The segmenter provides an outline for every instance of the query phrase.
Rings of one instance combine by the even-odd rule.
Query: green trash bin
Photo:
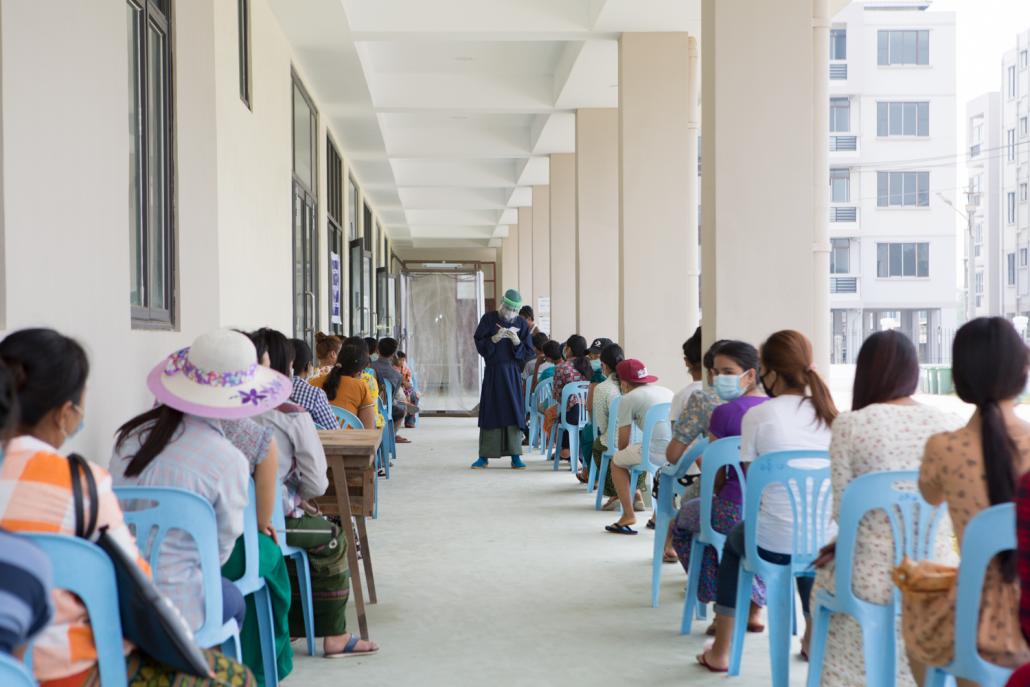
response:
[[[952,372],[950,366],[941,365],[938,370],[938,386],[940,394],[944,395],[953,393]]]
[[[934,365],[927,365],[928,388],[929,386],[928,393],[936,395],[939,394],[939,388],[938,367]]]

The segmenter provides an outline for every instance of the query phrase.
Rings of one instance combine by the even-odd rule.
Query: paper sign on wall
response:
[[[535,314],[535,325],[539,331],[550,333],[551,327],[551,322],[550,318],[551,310],[551,299],[548,297],[538,297],[537,302],[537,308]]]
[[[330,269],[331,301],[330,306],[331,316],[330,320],[331,324],[342,324],[342,319],[341,312],[342,308],[341,299],[341,290],[342,280],[340,255],[334,252],[330,252]]]

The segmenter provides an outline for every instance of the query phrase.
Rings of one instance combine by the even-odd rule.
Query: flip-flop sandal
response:
[[[764,624],[758,623],[748,623],[747,628],[747,632],[752,633],[760,633],[764,632],[765,628]]]
[[[718,668],[713,666],[709,663],[705,652],[696,656],[696,659],[698,663],[710,672],[715,673],[727,673],[729,668]]]
[[[646,523],[646,527],[649,529],[654,530],[656,526],[655,521],[652,519]]]
[[[605,530],[610,533],[624,535],[635,535],[639,533],[627,525],[621,525],[617,523],[614,523],[605,527]]]
[[[329,659],[346,658],[361,656],[368,656],[378,653],[379,647],[368,651],[355,651],[355,648],[361,639],[358,635],[352,635],[342,651],[330,654],[325,654],[325,658]]]
[[[584,478],[581,474],[577,472],[576,475],[577,480],[581,483],[586,483],[589,481],[588,478]]]
[[[668,554],[663,557],[663,563],[675,563],[679,561],[678,557],[674,554]]]
[[[411,440],[401,436],[396,436],[395,439],[396,443],[405,444],[412,443]]]

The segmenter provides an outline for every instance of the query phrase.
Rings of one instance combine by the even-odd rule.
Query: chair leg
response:
[[[778,574],[766,579],[767,591],[767,621],[769,641],[769,649],[772,684],[773,687],[788,687],[791,644],[791,635],[789,631],[793,611],[792,598],[794,594],[794,583],[793,576],[789,574]]]
[[[813,599],[812,619],[813,627],[812,637],[809,649],[809,663],[806,687],[819,687],[831,614],[829,608],[819,603],[818,599]],[[866,651],[867,661],[867,684],[871,684],[868,677],[876,673],[869,673],[868,658],[870,652]],[[891,665],[893,671],[893,661]]]
[[[736,594],[735,614],[728,674],[733,677],[739,675],[742,654],[751,597],[751,592],[754,574],[745,570],[743,558],[741,559]]]
[[[310,565],[306,554],[302,551],[294,555],[298,581],[298,591],[301,601],[308,656],[315,656],[315,639],[313,613],[313,600],[310,573]]]
[[[597,467],[591,456],[589,463],[589,468],[587,488],[588,494],[593,492],[594,488],[596,487]]]
[[[651,603],[653,608],[657,608],[659,604],[661,571],[664,564],[664,558],[665,544],[670,523],[670,517],[672,490],[664,483],[660,483],[658,501],[655,511],[655,527],[652,562],[652,586]]]
[[[552,447],[553,462],[552,471],[558,471],[560,466],[560,462],[561,442],[564,431],[560,424],[556,424],[557,429],[555,433],[555,439],[554,444]]]
[[[695,605],[701,606],[697,603],[697,596],[705,547],[695,536],[692,540],[690,553],[688,579],[681,623],[681,634],[689,635],[692,629]]]
[[[606,481],[609,465],[610,457],[606,452],[601,459],[600,468],[597,481],[597,494],[595,502],[595,510],[601,511],[604,490],[604,485]]]
[[[263,587],[254,593],[254,603],[258,624],[263,668],[266,686],[273,687],[279,684],[277,672],[277,657],[273,618],[272,613],[270,596],[267,587]]]
[[[579,436],[577,428],[573,428],[568,430],[570,450],[570,471],[574,473],[574,474],[578,472],[579,453]]]

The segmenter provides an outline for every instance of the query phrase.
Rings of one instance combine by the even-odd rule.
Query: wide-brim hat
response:
[[[148,376],[147,383],[158,402],[186,413],[202,417],[220,419],[239,419],[259,415],[275,408],[287,400],[292,392],[292,381],[277,371],[258,365],[255,346],[244,334],[226,329],[220,329],[197,338],[192,346],[175,352],[155,367]]]
[[[658,377],[649,373],[646,367],[640,360],[634,359],[625,359],[616,365],[616,370],[619,380],[637,384],[643,384],[658,382]]]

